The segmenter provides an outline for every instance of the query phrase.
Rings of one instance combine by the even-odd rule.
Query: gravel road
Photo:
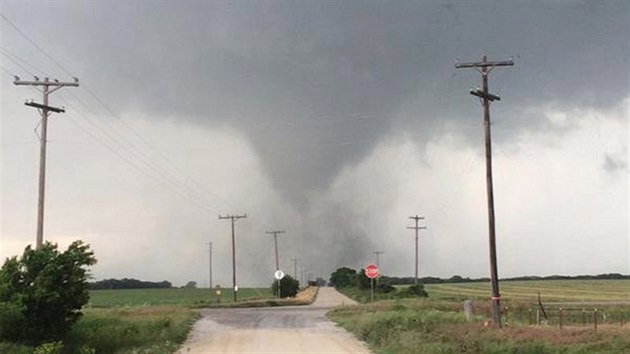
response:
[[[353,300],[349,299],[332,288],[321,287],[314,304],[307,306],[231,309],[205,309],[201,311],[203,317],[195,323],[190,337],[182,346],[178,353],[293,353],[370,353],[365,344],[343,329],[338,327],[324,316],[334,306],[355,304]]]

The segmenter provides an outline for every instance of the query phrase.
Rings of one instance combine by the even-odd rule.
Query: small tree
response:
[[[63,254],[57,250],[57,245],[46,242],[40,249],[35,250],[28,246],[20,259],[14,257],[7,259],[0,271],[0,311],[0,316],[8,313],[14,317],[15,324],[24,327],[11,329],[0,322],[0,339],[18,340],[32,342],[62,339],[71,327],[81,316],[81,309],[89,300],[88,266],[95,264],[96,260],[88,246],[80,241],[74,241]]]
[[[299,282],[289,275],[285,275],[280,281],[280,297],[283,298],[290,297],[294,297],[297,293],[299,289]],[[277,294],[278,290],[278,281],[274,279],[273,284],[272,282],[271,290],[273,294]]]
[[[190,281],[185,285],[181,287],[184,288],[190,288],[192,289],[197,288],[197,283],[194,281]]]

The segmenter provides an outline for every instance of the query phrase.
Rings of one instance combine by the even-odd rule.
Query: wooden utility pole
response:
[[[294,274],[293,272],[296,282],[298,279],[297,268],[297,264],[299,259],[297,258],[292,258],[291,260],[294,264]]]
[[[276,271],[280,270],[279,266],[278,247],[277,239],[277,235],[285,233],[285,231],[281,230],[277,230],[273,231],[266,231],[266,234],[270,234],[273,235],[274,239],[275,253]],[[281,296],[281,292],[280,288],[281,284],[281,279],[277,279],[277,297],[280,298]]]
[[[237,302],[237,293],[238,289],[236,283],[236,264],[235,241],[235,234],[234,225],[237,220],[243,218],[247,218],[247,213],[242,215],[229,215],[223,216],[219,215],[219,220],[227,219],[231,220],[232,242],[232,266],[233,270],[232,274],[233,282],[233,302]]]
[[[212,242],[209,242],[209,289],[212,290],[213,286],[213,281],[212,274],[213,276],[212,265]]]
[[[380,272],[379,255],[385,253],[382,251],[375,251],[372,253],[376,255],[376,263],[378,269],[379,267],[379,274]]]
[[[459,63],[454,64],[456,68],[474,68],[481,73],[483,86],[481,90],[477,89],[469,91],[471,94],[480,98],[483,106],[483,116],[485,140],[486,174],[487,195],[488,213],[490,266],[492,289],[492,313],[493,325],[498,328],[502,327],[501,320],[500,295],[499,288],[496,249],[496,243],[493,189],[492,166],[491,137],[490,110],[490,102],[499,101],[501,97],[488,93],[488,75],[495,67],[508,66],[514,66],[513,60],[489,62],[484,54],[481,62]]]
[[[406,228],[410,229],[414,229],[415,231],[415,270],[414,285],[418,285],[418,231],[422,229],[426,229],[426,227],[422,226],[423,227],[418,226],[419,219],[420,220],[424,220],[424,217],[420,217],[417,215],[413,216],[408,217],[415,221],[415,226],[410,226]]]
[[[275,258],[276,270],[280,270],[279,265],[278,249],[277,236],[279,234],[283,234],[286,232],[283,230],[277,230],[273,231],[267,231],[264,233],[273,235],[274,239],[275,253]]]
[[[46,174],[46,149],[47,141],[48,119],[50,113],[65,113],[64,109],[53,107],[48,105],[49,101],[49,95],[59,89],[66,86],[79,87],[78,79],[74,77],[74,82],[60,82],[57,80],[50,81],[47,76],[42,82],[36,76],[33,81],[22,81],[19,77],[15,76],[14,84],[40,87],[43,94],[43,103],[26,102],[25,105],[33,107],[38,109],[41,115],[40,157],[39,170],[38,195],[38,212],[36,242],[36,249],[41,249],[43,242],[44,214],[45,184]]]
[[[376,282],[378,286],[378,283],[379,279],[382,273],[380,268],[379,255],[385,253],[382,251],[375,251],[372,253],[376,255],[376,264],[379,271],[379,275],[376,279]]]

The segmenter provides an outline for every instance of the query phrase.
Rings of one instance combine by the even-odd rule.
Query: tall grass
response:
[[[84,311],[84,315],[75,325],[63,343],[63,353],[73,354],[82,352],[105,354],[115,353],[119,354],[144,353],[150,354],[173,353],[185,339],[196,316],[194,312],[186,307],[176,306],[157,306],[153,307],[140,307],[109,309],[93,309]],[[0,353],[33,353],[35,348],[9,343],[0,343]]]
[[[338,308],[328,313],[329,317],[367,342],[376,353],[385,354],[442,353],[604,353],[630,353],[630,326],[601,326],[596,333],[592,328],[576,327],[560,329],[556,327],[542,326],[543,327],[513,326],[499,330],[484,327],[483,322],[485,315],[476,316],[471,324],[466,322],[458,303],[425,299],[405,299],[403,300],[387,300],[351,307]]]
[[[178,306],[156,306],[150,307],[119,309],[96,309],[88,311],[72,330],[65,343],[69,348],[78,348],[82,346],[87,346],[95,349],[97,353],[171,353],[185,340],[191,325],[196,317],[195,313],[186,308]]]

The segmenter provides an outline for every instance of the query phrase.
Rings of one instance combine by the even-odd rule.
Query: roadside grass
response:
[[[235,303],[230,302],[224,303],[206,303],[202,302],[196,303],[190,306],[192,308],[241,308],[264,307],[291,306],[309,305],[309,304],[313,303],[317,295],[319,287],[310,286],[301,290],[295,297],[278,299],[277,298],[259,299],[246,300]]]
[[[200,307],[218,304],[215,289],[201,288],[192,289],[182,288],[173,288],[171,289],[127,289],[105,290],[94,290],[90,291],[90,299],[88,307],[100,308],[107,307],[137,306],[176,305]],[[243,288],[238,291],[238,301],[272,299],[275,297],[268,288]],[[221,304],[226,304],[231,303],[233,293],[231,289],[221,289]]]
[[[356,306],[348,306],[335,309],[327,314],[330,318],[368,343],[372,350],[380,354],[445,353],[611,353],[630,353],[630,326],[607,325],[601,326],[596,331],[591,328],[579,327],[566,327],[562,329],[550,326],[513,326],[498,330],[484,327],[485,314],[474,316],[472,323],[468,323],[460,310],[460,304],[442,300],[420,299],[402,299],[398,300],[387,300]]]
[[[63,342],[63,353],[86,353],[149,354],[173,353],[186,338],[198,314],[193,310],[197,307],[236,306],[271,306],[268,301],[276,301],[268,288],[251,288],[239,289],[237,305],[231,303],[232,291],[223,289],[221,304],[217,303],[216,295],[213,289],[196,289],[175,288],[171,289],[138,289],[98,290],[90,291],[90,302],[83,310],[83,315]],[[37,349],[30,346],[13,343],[0,342],[0,353],[31,354]],[[307,303],[310,299],[303,296],[299,299],[292,299],[296,304],[300,301]],[[317,290],[309,290],[311,295],[310,302],[314,297]]]
[[[144,353],[150,354],[173,353],[185,339],[197,315],[193,310],[183,306],[172,306],[165,306],[88,309],[84,310],[84,315],[75,325],[63,343],[63,353],[101,353],[106,354],[115,353],[119,354]],[[0,343],[0,353],[33,353],[36,348],[10,343]]]
[[[96,349],[96,353],[172,353],[185,339],[197,315],[194,311],[182,306],[154,306],[150,307],[99,309],[86,310],[84,317],[76,325],[65,342],[67,346],[74,349],[84,346]]]

